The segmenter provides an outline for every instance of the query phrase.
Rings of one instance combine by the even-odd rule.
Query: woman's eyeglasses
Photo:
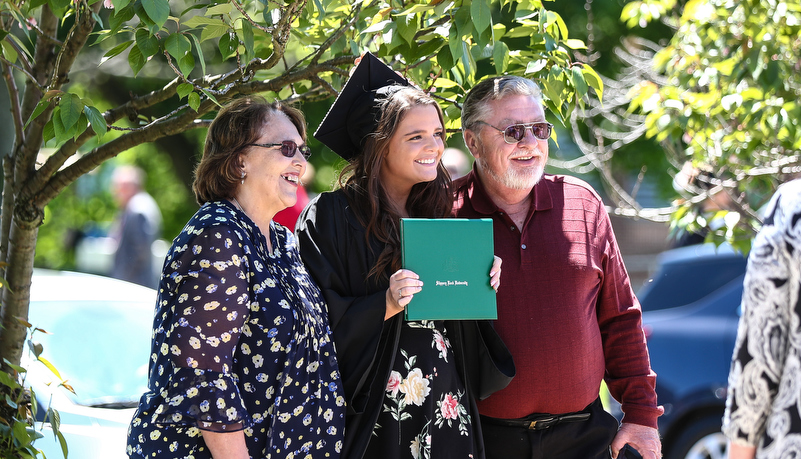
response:
[[[515,124],[508,126],[504,129],[501,129],[482,121],[477,121],[477,122],[491,127],[503,133],[504,141],[509,144],[514,144],[519,142],[525,137],[526,129],[531,129],[532,135],[536,138],[542,140],[547,140],[550,138],[553,125],[546,122],[526,124]]]
[[[260,144],[252,143],[245,146],[255,146],[267,148],[281,147],[280,151],[282,155],[288,158],[294,157],[296,151],[300,151],[301,155],[307,160],[311,157],[311,149],[306,145],[298,146],[294,141],[286,140],[280,143]]]

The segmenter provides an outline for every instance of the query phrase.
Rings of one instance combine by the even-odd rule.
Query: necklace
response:
[[[247,214],[244,210],[241,205],[235,197],[232,197],[232,200],[238,209],[242,212],[247,216]]]
[[[232,200],[236,207],[252,221],[253,221],[235,197],[232,196]],[[272,253],[272,243],[269,237],[269,232],[265,235],[265,241],[267,245],[267,249],[268,253]],[[257,224],[254,224],[255,230],[261,232],[261,231]],[[269,225],[267,230],[269,231]]]

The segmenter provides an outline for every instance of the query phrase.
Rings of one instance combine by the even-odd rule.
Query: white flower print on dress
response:
[[[400,384],[399,389],[404,395],[406,404],[414,404],[418,406],[421,406],[430,392],[429,380],[423,376],[422,371],[418,368],[414,368]]]

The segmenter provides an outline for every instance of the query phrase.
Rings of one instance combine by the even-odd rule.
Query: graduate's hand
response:
[[[390,285],[386,292],[386,307],[385,320],[403,311],[412,299],[414,295],[422,290],[422,282],[417,274],[409,270],[401,269],[390,276]]]
[[[499,256],[494,256],[494,261],[489,274],[490,278],[490,284],[495,291],[497,292],[500,285],[501,268],[502,260]]]

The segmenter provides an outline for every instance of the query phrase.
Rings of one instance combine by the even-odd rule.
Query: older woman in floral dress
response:
[[[150,364],[149,391],[143,395],[129,430],[127,454],[132,458],[248,459],[253,458],[337,458],[342,447],[345,403],[323,298],[301,262],[292,232],[271,220],[275,213],[294,204],[298,185],[306,165],[305,124],[301,112],[278,103],[269,104],[258,96],[235,100],[220,111],[210,127],[203,156],[195,175],[194,190],[201,207],[173,242],[163,268],[156,308]]]

